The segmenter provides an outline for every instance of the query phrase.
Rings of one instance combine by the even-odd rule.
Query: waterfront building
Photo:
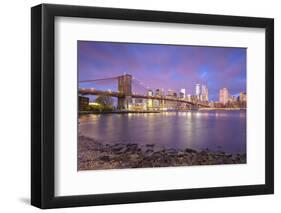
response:
[[[176,102],[172,101],[165,101],[165,107],[167,107],[167,109],[174,109],[176,106]],[[167,97],[172,98],[176,97],[177,96],[175,92],[171,89],[168,89],[167,93]]]
[[[88,97],[80,96],[79,97],[79,111],[84,111],[88,110],[89,102],[89,98]]]
[[[245,108],[246,108],[247,102],[247,94],[244,92],[240,92],[238,99],[239,105],[240,107]]]
[[[206,102],[208,101],[208,89],[206,85],[202,85],[201,88],[201,99],[199,100]]]
[[[160,100],[153,100],[153,108],[160,108]]]
[[[224,107],[224,104],[219,102],[214,102],[213,104],[215,108],[220,108]]]
[[[147,108],[146,104],[146,100],[145,99],[137,98],[135,99],[134,97],[132,104],[130,108],[130,110],[139,111],[146,110]]]
[[[156,89],[155,94],[157,96],[164,96],[164,89]]]
[[[200,100],[201,90],[201,86],[198,82],[195,87],[195,95],[196,95],[198,100]]]
[[[208,100],[208,89],[206,85],[202,85],[198,83],[197,82],[195,89],[195,94],[197,98],[197,101],[202,101],[207,102]]]
[[[168,96],[173,97],[174,93],[174,91],[170,89],[168,89],[167,97]]]
[[[215,108],[215,104],[212,100],[210,103],[209,101],[209,106],[213,108],[214,106]]]
[[[190,100],[193,102],[197,102],[198,100],[198,99],[197,95],[191,95]]]
[[[164,100],[154,100],[153,102],[153,106],[159,109],[159,110],[164,108],[165,102]],[[156,89],[155,94],[155,96],[162,97],[164,97],[164,90],[163,88],[161,89]]]
[[[187,94],[186,97],[187,101],[191,101],[191,94]]]
[[[229,95],[229,100],[227,100],[231,103],[238,101],[236,100],[238,99],[234,96]]]
[[[239,97],[239,101],[242,102],[246,102],[247,100],[247,96],[245,92],[240,92]]]
[[[183,87],[180,91],[180,98],[181,98],[186,98],[186,91]],[[182,96],[183,97],[181,97],[181,96]]]
[[[226,104],[229,100],[229,92],[227,88],[222,88],[221,90],[220,88],[219,95],[219,102],[223,104]]]
[[[137,104],[141,104],[145,103],[145,100],[141,98],[134,98],[133,100],[135,101],[132,103]]]
[[[153,100],[152,99],[148,99],[147,102],[147,108],[150,109],[153,107]],[[153,96],[153,91],[152,90],[148,90],[147,95],[148,96]]]
[[[153,96],[153,91],[152,90],[148,90],[147,92],[147,96]]]
[[[179,98],[184,99],[185,97],[184,93],[182,92],[179,93]]]

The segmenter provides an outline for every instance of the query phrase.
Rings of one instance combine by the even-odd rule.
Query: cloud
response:
[[[185,88],[190,93],[194,93],[196,83],[206,84],[209,88],[209,93],[211,98],[216,100],[220,88],[227,87],[234,94],[246,90],[246,49],[242,48],[234,48],[212,47],[162,45],[120,43],[104,42],[78,41],[78,67],[79,79],[83,80],[116,76],[126,73],[132,74],[135,78],[142,82],[147,86],[154,89],[159,88],[163,88],[166,90],[170,88],[178,92],[181,88]]]

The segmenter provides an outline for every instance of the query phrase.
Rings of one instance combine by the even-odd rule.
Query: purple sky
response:
[[[228,87],[231,94],[236,95],[242,91],[246,92],[246,48],[234,48],[212,47],[163,45],[151,44],[123,43],[84,41],[78,41],[78,69],[79,81],[119,76],[125,73],[130,74],[145,85],[150,87],[151,89],[164,88],[165,94],[169,88],[179,93],[181,88],[185,88],[188,94],[195,94],[195,84],[199,83],[207,85],[209,92],[209,100],[218,101],[219,88]],[[102,81],[98,83],[80,83],[79,87],[93,87],[97,89],[108,89],[117,90],[117,81]],[[141,88],[137,86],[133,86],[133,91],[138,93]]]

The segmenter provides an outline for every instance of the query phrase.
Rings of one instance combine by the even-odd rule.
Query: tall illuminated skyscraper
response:
[[[219,102],[225,104],[229,101],[229,92],[227,88],[222,88],[224,89],[220,89],[219,94]]]
[[[148,90],[147,93],[148,96],[153,96],[153,91],[152,90]]]
[[[201,94],[201,87],[199,83],[197,83],[196,86],[195,91],[196,89],[196,96],[199,98]]]
[[[197,100],[204,101],[208,101],[208,89],[206,85],[201,85],[198,83],[197,82],[195,90],[195,94],[197,98]]]
[[[206,85],[202,85],[201,90],[201,100],[204,101],[208,101],[208,89]]]
[[[147,105],[148,109],[152,108],[153,106],[153,100],[151,99],[147,99]],[[153,96],[153,91],[152,90],[148,90],[147,92],[147,96]]]
[[[180,91],[180,98],[185,98],[186,96],[186,91],[183,87]]]

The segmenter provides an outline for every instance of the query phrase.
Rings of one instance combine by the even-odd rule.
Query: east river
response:
[[[174,112],[150,113],[107,114],[102,114],[98,115],[92,114],[79,116],[79,134],[91,138],[104,144],[137,144],[140,146],[152,144],[168,149],[168,148],[183,149],[187,148],[199,150],[208,149],[212,151],[221,151],[231,153],[246,153],[246,111],[240,110],[208,110],[204,111]]]

